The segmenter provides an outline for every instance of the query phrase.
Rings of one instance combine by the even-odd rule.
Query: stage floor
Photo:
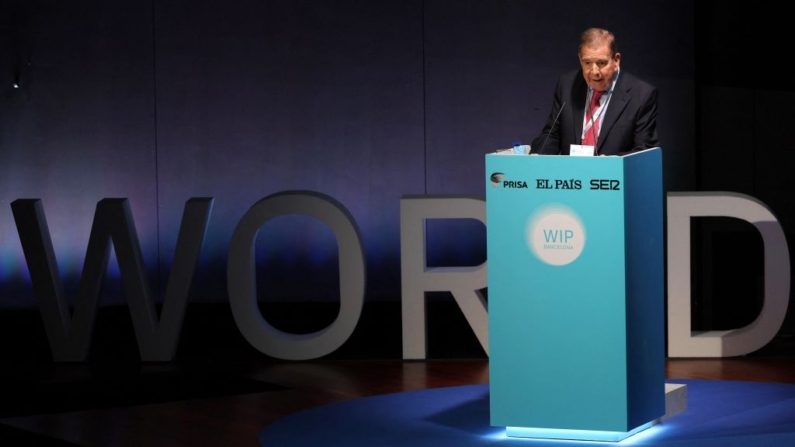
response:
[[[489,359],[379,360],[322,359],[305,362],[270,361],[234,362],[215,360],[198,363],[139,364],[50,364],[41,366],[7,363],[0,375],[6,387],[0,407],[0,446],[102,447],[120,445],[155,447],[201,447],[265,445],[279,447],[301,445],[299,440],[333,430],[321,443],[304,445],[348,445],[346,441],[335,442],[352,426],[351,436],[358,432],[379,438],[366,445],[385,445],[389,435],[398,436],[391,445],[420,445],[444,432],[445,439],[461,441],[463,445],[489,445],[508,443],[500,437],[500,429],[489,426],[485,393],[489,382]],[[666,359],[666,381],[688,383],[688,410],[625,442],[675,446],[702,445],[792,445],[794,411],[789,401],[795,381],[795,345],[788,342],[747,356],[721,359]],[[317,426],[303,423],[330,410],[334,423],[319,421]],[[282,430],[290,435],[282,444],[269,442]],[[377,420],[372,430],[362,424],[369,418]],[[404,399],[408,403],[402,408],[396,405]],[[545,445],[531,440],[526,445]],[[375,412],[369,405],[383,406]]]
[[[687,409],[635,435],[618,442],[605,442],[506,438],[504,428],[489,426],[489,384],[447,387],[395,393],[349,400],[321,406],[290,415],[267,426],[259,435],[259,444],[264,447],[299,447],[341,445],[348,447],[391,446],[465,447],[507,445],[542,446],[578,446],[599,444],[644,446],[715,447],[795,446],[795,385],[721,380],[669,379],[666,383],[686,384],[687,388]]]

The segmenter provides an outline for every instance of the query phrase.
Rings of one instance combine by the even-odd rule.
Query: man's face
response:
[[[579,56],[584,78],[587,84],[595,90],[602,91],[608,90],[612,84],[613,76],[619,67],[620,61],[620,53],[617,53],[611,57],[611,51],[607,44],[583,47]]]

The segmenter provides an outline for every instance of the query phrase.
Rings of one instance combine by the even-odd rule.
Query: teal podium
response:
[[[662,150],[655,148],[622,157],[539,156],[486,154],[490,409],[491,425],[505,427],[507,436],[612,441],[619,441],[648,427],[665,414],[664,284]]]

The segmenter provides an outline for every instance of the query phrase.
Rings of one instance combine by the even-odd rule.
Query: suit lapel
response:
[[[631,86],[626,84],[626,77],[619,76],[616,86],[611,96],[607,110],[603,119],[597,142],[597,151],[599,154],[611,130],[627,106],[631,98],[630,94]]]
[[[573,98],[571,110],[574,134],[572,139],[578,144],[582,144],[583,123],[583,119],[585,112],[585,103],[587,99],[587,85],[585,82],[581,71],[580,71],[577,78],[579,80],[575,84],[572,93]]]

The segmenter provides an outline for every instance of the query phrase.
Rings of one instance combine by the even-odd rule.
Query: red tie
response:
[[[598,139],[599,123],[601,119],[602,113],[600,113],[589,130],[584,134],[582,145],[593,146],[595,147]],[[594,91],[589,109],[586,114],[586,118],[590,121],[599,107],[599,101],[604,92],[605,91],[595,91]]]

